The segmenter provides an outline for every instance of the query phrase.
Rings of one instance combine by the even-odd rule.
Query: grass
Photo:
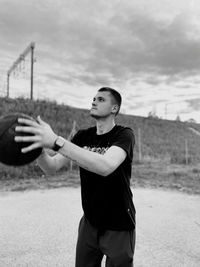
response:
[[[66,187],[79,187],[80,183],[80,181],[78,171],[69,172],[67,171],[60,174],[53,176],[47,176],[43,175],[36,178],[8,179],[0,180],[0,191],[22,191],[29,190],[48,189]]]
[[[191,194],[200,194],[200,165],[186,165],[170,164],[166,162],[156,161],[151,161],[133,165],[132,177],[131,181],[131,185],[136,188],[153,188],[167,190],[172,190],[186,193]],[[66,171],[57,175],[53,176],[49,176],[41,175],[36,178],[10,179],[0,180],[0,185],[1,191],[22,191],[29,190],[48,189],[66,187],[79,187],[80,185],[79,173],[78,170],[73,170],[72,172]]]
[[[159,188],[179,191],[194,194],[200,194],[200,137],[195,133],[200,131],[200,124],[151,118],[152,117],[143,117],[121,114],[117,118],[117,123],[130,127],[134,130],[135,136],[135,141],[133,172],[131,183],[134,187],[140,187]],[[55,102],[41,101],[35,101],[21,98],[17,99],[5,98],[0,98],[0,116],[13,112],[22,112],[35,117],[40,114],[43,119],[51,125],[55,132],[64,137],[68,138],[74,122],[76,122],[77,129],[89,127],[95,123],[90,117],[88,110],[74,108],[64,105],[59,105]],[[76,187],[80,185],[78,171],[68,172],[68,167],[61,173],[55,176],[49,177],[44,176],[40,168],[33,163],[16,168],[0,164],[0,191],[20,191],[34,189],[45,189],[71,186]],[[143,162],[138,164],[139,157],[142,156]],[[186,159],[189,164],[185,165]]]
[[[132,182],[133,186],[137,187],[150,188],[158,188],[163,189],[174,190],[191,194],[200,194],[200,165],[186,165],[170,164],[166,162],[161,162],[151,162],[139,164],[133,167],[133,173]]]

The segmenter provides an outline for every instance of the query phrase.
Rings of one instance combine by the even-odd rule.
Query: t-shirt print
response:
[[[93,147],[95,146],[92,147],[88,146],[84,146],[83,148],[90,151],[98,153],[102,155],[106,153],[105,152],[110,148],[108,147]]]

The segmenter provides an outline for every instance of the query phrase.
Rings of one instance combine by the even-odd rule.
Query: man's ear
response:
[[[116,114],[118,112],[119,106],[117,105],[113,105],[112,110],[112,114]]]

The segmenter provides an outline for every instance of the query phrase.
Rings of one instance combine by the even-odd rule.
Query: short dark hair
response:
[[[121,106],[122,100],[122,98],[119,92],[112,88],[108,87],[103,87],[99,89],[98,92],[109,92],[112,96],[115,102],[119,107],[118,110],[115,115],[117,115],[119,112]]]

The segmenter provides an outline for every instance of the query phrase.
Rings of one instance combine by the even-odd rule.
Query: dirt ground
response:
[[[74,262],[78,223],[82,214],[80,194],[80,188],[59,188],[61,189],[42,190],[18,192],[0,192],[0,267],[74,267]],[[135,204],[137,212],[137,234],[135,256],[135,267],[200,267],[200,196],[196,195],[152,189],[142,189],[138,188],[133,190]]]

